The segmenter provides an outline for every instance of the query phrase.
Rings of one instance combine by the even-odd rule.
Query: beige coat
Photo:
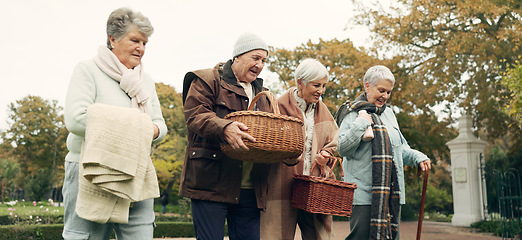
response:
[[[292,190],[293,178],[296,173],[302,173],[303,169],[302,157],[299,158],[300,162],[294,166],[288,166],[282,163],[273,165],[270,170],[267,200],[267,208],[261,215],[261,239],[294,239],[297,222],[297,209],[291,207]],[[311,152],[311,158],[313,162],[316,154],[323,150],[328,152],[332,155],[336,152],[338,137],[338,128],[331,114],[324,103],[319,101],[316,106],[314,117],[314,129]],[[281,114],[292,116],[304,120],[303,116],[292,93],[297,89],[292,88],[278,99]],[[325,215],[315,214],[314,218],[317,231],[317,239],[329,239],[332,231],[332,217]],[[311,175],[314,176],[319,176],[319,169],[315,168]],[[331,166],[326,166],[324,170],[329,171]]]

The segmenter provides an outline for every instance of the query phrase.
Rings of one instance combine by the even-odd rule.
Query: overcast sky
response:
[[[36,95],[48,100],[58,100],[60,105],[64,106],[66,90],[73,68],[80,60],[92,58],[97,52],[97,47],[106,43],[105,25],[108,16],[115,8],[128,7],[141,12],[150,19],[156,31],[149,39],[145,56],[141,59],[145,70],[157,82],[162,82],[173,86],[180,92],[184,75],[187,71],[212,67],[218,62],[230,59],[234,42],[240,34],[247,31],[258,34],[272,47],[292,49],[310,40],[317,42],[320,37],[325,40],[338,39],[351,39],[357,47],[363,45],[368,35],[367,31],[361,27],[352,29],[348,23],[353,14],[351,0],[272,0],[256,1],[234,0],[140,0],[90,0],[86,1],[60,0],[0,0],[3,21],[0,41],[2,48],[0,67],[2,74],[0,92],[0,130],[7,129],[7,105],[30,95]],[[265,70],[261,73],[262,77],[272,76]]]

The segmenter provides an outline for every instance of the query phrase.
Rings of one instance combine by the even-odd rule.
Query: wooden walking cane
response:
[[[425,173],[423,184],[422,194],[421,203],[420,209],[418,222],[417,235],[416,239],[419,240],[420,240],[422,225],[424,211],[424,207],[425,201],[426,191],[429,173],[429,170],[426,170]],[[420,176],[421,174],[421,170],[422,169],[418,168],[417,175]]]

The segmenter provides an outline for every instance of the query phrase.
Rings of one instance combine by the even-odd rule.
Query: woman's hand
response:
[[[320,151],[320,153],[315,155],[315,161],[318,165],[323,166],[325,166],[328,162],[329,161],[331,156],[330,155],[328,152],[323,150],[324,151]]]
[[[153,140],[157,138],[159,135],[159,127],[155,124],[153,122],[153,129],[154,131],[153,136]]]
[[[426,160],[425,160],[419,163],[419,166],[422,171],[426,171],[431,169],[431,161],[432,160],[428,159]]]
[[[236,150],[240,149],[247,150],[249,149],[245,144],[243,140],[244,139],[254,142],[256,141],[254,137],[244,131],[248,130],[248,127],[242,123],[235,121],[230,124],[226,126],[224,130],[225,140],[232,148],[232,149]]]
[[[361,118],[368,120],[373,126],[373,121],[371,117],[371,115],[364,111],[361,112],[360,111],[358,117]]]

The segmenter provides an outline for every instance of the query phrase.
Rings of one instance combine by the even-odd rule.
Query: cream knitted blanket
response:
[[[113,222],[118,223],[128,223],[130,203],[147,199],[159,197],[159,188],[156,173],[150,157],[151,146],[153,135],[153,124],[149,114],[141,113],[138,109],[120,107],[97,103],[90,106],[87,111],[85,139],[81,150],[79,175],[79,189],[75,212],[82,218],[99,223]]]

